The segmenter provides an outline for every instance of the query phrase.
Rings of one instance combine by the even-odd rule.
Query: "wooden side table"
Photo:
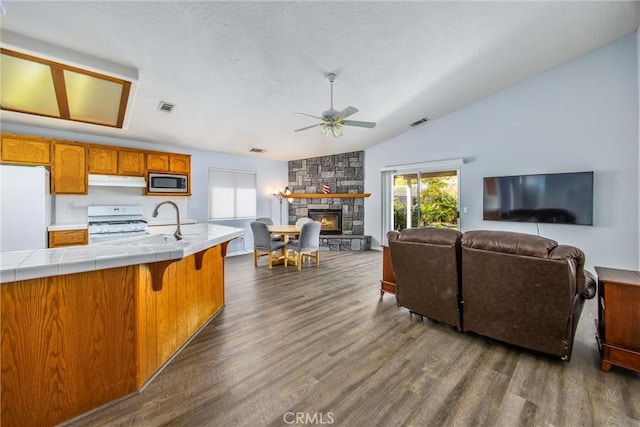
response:
[[[383,252],[383,263],[382,280],[380,280],[381,287],[380,290],[381,299],[385,292],[393,294],[396,294],[396,288],[395,275],[393,269],[390,251],[389,246],[382,246]]]
[[[613,365],[633,370],[640,371],[640,272],[600,267],[595,267],[598,277],[598,318],[596,322],[596,338],[599,346],[602,362],[601,369],[607,373]]]

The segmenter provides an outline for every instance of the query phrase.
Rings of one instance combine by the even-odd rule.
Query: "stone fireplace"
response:
[[[361,251],[370,249],[371,236],[364,236],[364,198],[337,197],[333,195],[342,194],[364,194],[364,151],[358,151],[313,158],[289,161],[289,187],[293,193],[305,193],[315,195],[308,198],[295,198],[289,203],[288,224],[294,224],[300,217],[309,217],[324,223],[321,231],[320,250]],[[329,193],[321,194],[324,186],[329,187]],[[315,213],[320,211],[324,213],[318,218],[314,218]]]
[[[321,235],[337,235],[342,234],[342,209],[308,209],[308,217],[321,223]]]

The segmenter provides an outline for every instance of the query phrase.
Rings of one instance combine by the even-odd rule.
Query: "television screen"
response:
[[[566,173],[491,177],[484,177],[483,214],[483,220],[509,221],[593,225],[593,172]]]

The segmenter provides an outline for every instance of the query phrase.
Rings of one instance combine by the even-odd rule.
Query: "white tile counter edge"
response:
[[[88,227],[87,223],[83,223],[85,224],[52,224],[47,227],[48,232],[49,231],[61,231],[76,230],[80,230],[87,229]]]
[[[140,245],[142,241],[156,235],[172,235],[175,230],[175,226],[154,227],[147,236],[136,237],[96,245],[0,253],[0,283],[9,282],[90,271],[182,258],[244,235],[244,229],[212,224],[191,224],[180,227],[185,239],[176,242]]]

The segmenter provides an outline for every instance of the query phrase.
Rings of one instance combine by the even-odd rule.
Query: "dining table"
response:
[[[300,228],[294,225],[285,224],[279,225],[273,224],[275,225],[268,225],[269,230],[272,235],[276,235],[281,237],[282,242],[288,243],[291,236],[298,236],[300,233]],[[285,261],[286,249],[283,247],[281,250],[281,255],[278,260],[274,261],[272,265],[283,265]],[[294,260],[289,260],[290,265]]]

